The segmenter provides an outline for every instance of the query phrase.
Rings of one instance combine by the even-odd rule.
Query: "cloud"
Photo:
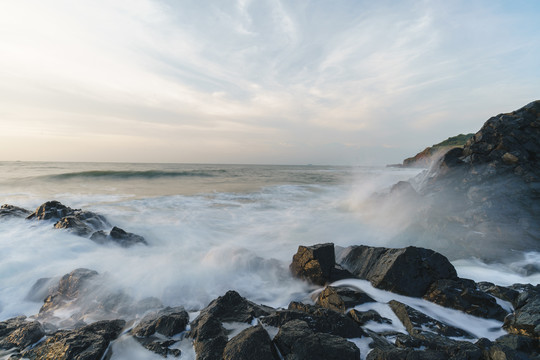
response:
[[[136,144],[145,143],[145,161],[161,161],[165,152],[169,161],[243,162],[246,148],[252,147],[250,162],[316,162],[324,155],[328,162],[343,162],[340,150],[348,154],[370,147],[388,155],[386,162],[397,162],[415,150],[461,132],[476,130],[490,115],[514,109],[533,99],[540,86],[536,60],[539,56],[538,24],[530,25],[538,8],[512,11],[493,3],[437,2],[414,0],[402,2],[367,2],[350,0],[337,3],[319,1],[239,0],[235,2],[126,0],[84,2],[21,0],[8,0],[0,16],[0,41],[4,55],[0,59],[0,125],[3,139],[16,138],[17,155],[28,160],[62,160],[62,137],[80,137],[90,147],[105,146],[100,139],[116,139],[134,151],[110,160],[111,152],[77,154],[83,159],[135,161],[142,156]],[[38,136],[40,144],[57,148],[45,157],[31,149]],[[526,32],[516,25],[527,22]],[[180,158],[169,155],[183,152]]]

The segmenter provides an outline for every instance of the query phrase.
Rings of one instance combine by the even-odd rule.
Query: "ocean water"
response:
[[[373,221],[364,201],[374,193],[387,191],[392,184],[416,176],[420,170],[408,169],[364,167],[162,164],[0,162],[0,202],[33,210],[46,201],[57,200],[70,207],[93,211],[103,215],[114,225],[145,237],[150,245],[122,248],[112,245],[100,245],[62,230],[53,229],[51,222],[16,219],[0,219],[0,321],[21,314],[29,316],[37,313],[42,304],[25,299],[30,288],[39,278],[60,276],[82,266],[107,275],[108,286],[121,289],[137,300],[155,296],[168,306],[182,305],[194,313],[231,288],[254,302],[285,308],[291,300],[304,300],[312,288],[290,276],[287,268],[298,246],[332,242],[338,246],[367,245],[402,247],[410,244],[395,242],[395,235],[403,224],[397,208],[388,210],[387,222]],[[487,264],[476,258],[467,257],[453,261],[460,276],[505,285],[516,283],[539,283],[539,274],[527,275],[522,269],[525,264],[540,264],[539,253],[527,253],[516,263],[498,262]],[[115,358],[148,358],[147,352],[134,355],[129,337],[117,341]],[[368,287],[365,283],[356,281],[357,286]]]

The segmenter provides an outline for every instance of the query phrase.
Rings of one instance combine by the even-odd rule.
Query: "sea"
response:
[[[69,207],[92,211],[105,216],[111,224],[144,237],[149,244],[124,248],[113,245],[101,245],[63,230],[54,229],[51,222],[19,219],[0,219],[0,321],[19,315],[31,316],[38,313],[42,303],[27,300],[28,291],[39,278],[60,276],[78,268],[88,268],[107,275],[112,284],[136,299],[157,296],[167,306],[183,306],[194,315],[212,300],[230,290],[235,290],[251,301],[279,308],[294,300],[305,300],[309,293],[318,290],[290,276],[288,267],[299,246],[330,242],[339,247],[358,245],[401,247],[410,245],[397,240],[392,220],[398,210],[388,209],[388,221],[373,221],[366,201],[375,194],[387,192],[394,183],[416,177],[423,170],[380,167],[303,165],[299,166],[263,165],[102,163],[26,162],[0,162],[0,202],[34,210],[45,201],[56,200]],[[539,282],[540,274],[524,272],[525,265],[540,266],[540,253],[530,252],[509,263],[503,259],[487,262],[471,256],[452,260],[459,276],[504,285]],[[416,299],[399,299],[467,330],[475,329],[478,337],[496,338],[501,335],[500,323],[475,318]],[[113,344],[113,359],[153,359],[152,355],[126,336]],[[371,287],[367,281],[352,280],[348,281],[380,300],[377,310],[393,318],[385,302],[397,296]],[[194,358],[194,352],[184,340],[182,359]],[[368,351],[366,339],[358,339],[363,359]],[[405,331],[396,319],[393,330]]]

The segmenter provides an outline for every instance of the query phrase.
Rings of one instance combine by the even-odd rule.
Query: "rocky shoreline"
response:
[[[336,257],[333,243],[310,246],[300,246],[290,265],[292,275],[312,284],[314,291],[302,302],[292,301],[286,309],[276,309],[249,301],[233,290],[214,300],[190,321],[190,314],[182,307],[164,307],[158,299],[150,298],[135,302],[121,291],[108,289],[104,284],[102,275],[90,269],[77,269],[57,279],[40,279],[31,289],[28,296],[32,300],[46,295],[39,313],[28,318],[22,316],[0,322],[0,354],[10,359],[109,359],[112,355],[111,343],[120,337],[131,337],[148,350],[165,357],[180,357],[182,351],[175,345],[181,341],[191,343],[198,359],[376,359],[539,359],[538,342],[540,335],[540,285],[518,284],[506,287],[459,278],[450,262],[440,254],[428,249],[412,247],[400,249],[360,246],[341,249]],[[478,317],[493,320],[508,333],[492,341],[478,337],[465,329],[467,324],[457,327],[433,318],[423,312],[399,301],[403,296],[419,298]],[[351,278],[367,280],[374,287],[397,295],[384,305],[389,307],[405,331],[373,331],[372,324],[391,324],[396,321],[385,317],[374,310],[364,311],[356,309],[363,305],[378,302],[359,288],[338,283],[332,286],[331,281]],[[58,313],[71,314],[68,319],[56,317]],[[511,304],[512,309],[501,307],[501,303]]]

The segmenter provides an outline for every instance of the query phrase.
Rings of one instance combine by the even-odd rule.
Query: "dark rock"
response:
[[[0,348],[5,349],[17,348],[21,350],[37,342],[45,335],[45,331],[39,322],[35,321],[27,321],[25,316],[13,318],[0,323]]]
[[[123,247],[128,247],[137,244],[141,244],[148,245],[144,237],[131,233],[127,232],[122,229],[117,227],[113,227],[108,236],[104,231],[96,231],[91,235],[90,239],[100,244],[111,242],[115,243]]]
[[[366,360],[407,360],[409,354],[412,350],[396,349],[398,348],[384,349],[376,348],[371,351],[367,354]]]
[[[346,314],[350,317],[361,326],[365,325],[368,322],[375,322],[381,324],[392,324],[391,320],[383,317],[378,313],[374,310],[370,310],[361,312],[355,309],[352,309]]]
[[[511,333],[531,337],[536,339],[540,339],[540,285],[534,286],[530,285],[514,286],[522,289],[514,304],[515,311],[505,319],[504,326],[505,330]]]
[[[148,337],[154,335],[156,332],[163,335],[170,337],[183,331],[184,331],[189,321],[189,316],[183,307],[178,307],[172,308],[168,307],[156,313],[149,314],[142,319],[131,331],[132,334],[139,337]]]
[[[361,290],[355,290],[343,287],[339,287],[327,286],[319,295],[317,298],[316,303],[320,306],[343,313],[348,309],[361,304],[369,302],[376,302],[371,297]]]
[[[445,279],[436,281],[428,290],[423,298],[427,300],[443,306],[459,310],[478,317],[496,319],[502,322],[508,313],[499,305],[493,297],[479,290],[474,281],[466,279],[450,280]]]
[[[417,349],[425,349],[426,351],[435,352],[430,355],[432,356],[442,356],[443,359],[458,359],[481,360],[483,355],[483,352],[481,348],[467,341],[459,341],[450,339],[436,334],[424,332],[421,337],[405,335],[401,334],[397,336],[395,343],[397,347],[408,350]],[[408,355],[415,359],[420,354]]]
[[[297,253],[294,256],[289,268],[293,276],[307,281],[317,285],[325,285],[326,283],[352,277],[349,273],[335,264],[335,255],[334,244],[330,243],[308,246],[299,246]]]
[[[54,290],[45,300],[44,304],[40,310],[40,314],[49,313],[61,307],[66,303],[78,298],[81,291],[85,286],[88,280],[98,275],[97,271],[81,268],[79,268],[63,276]]]
[[[535,351],[527,353],[514,349],[506,345],[504,340],[501,342],[492,342],[487,339],[479,339],[476,344],[483,352],[483,359],[490,360],[516,360],[539,359]]]
[[[57,219],[58,220],[66,216],[73,214],[74,210],[64,205],[57,201],[49,201],[39,206],[33,213],[26,217],[29,220],[34,219],[38,220],[42,220]]]
[[[66,229],[75,234],[76,235],[86,237],[92,234],[95,231],[88,225],[74,216],[70,215],[71,216],[66,216],[62,218],[54,224],[54,228],[59,229]]]
[[[26,300],[38,302],[42,302],[49,296],[53,294],[57,287],[59,279],[57,278],[41,278],[36,281],[27,294],[25,298]]]
[[[289,322],[295,320],[301,320],[307,323],[311,330],[315,332],[327,333],[348,338],[355,338],[365,336],[364,332],[358,324],[351,318],[335,311],[328,309],[296,302],[292,302],[289,306],[289,310],[284,310],[278,311],[274,314],[261,318],[261,323],[276,327],[280,327]]]
[[[249,360],[253,359],[262,360],[275,360],[279,359],[273,347],[272,341],[264,328],[260,324],[258,326],[247,328],[231,339],[227,344],[224,350],[223,357],[224,360]]]
[[[283,325],[280,329],[274,340],[280,352],[286,360],[300,359],[323,360],[345,360],[349,359],[360,360],[360,351],[354,344],[338,336],[324,333],[314,333],[310,328],[306,322],[299,320],[293,320]]]
[[[540,348],[538,343],[538,339],[534,339],[530,337],[523,336],[515,334],[507,334],[495,340],[495,343],[501,345],[505,346],[513,350],[522,352],[522,353],[534,356],[538,356],[540,352]]]
[[[477,283],[478,288],[482,291],[498,298],[505,301],[509,302],[513,304],[517,299],[519,295],[519,292],[513,289],[507,287],[496,285],[492,283],[486,282]]]
[[[169,356],[179,357],[181,354],[181,350],[177,349],[173,349],[169,348],[169,347],[178,341],[173,340],[159,341],[155,340],[153,341],[146,338],[141,339],[137,338],[136,339],[142,346],[151,351],[155,353],[164,357],[165,358]]]
[[[432,318],[409,306],[394,300],[389,302],[389,306],[403,324],[410,335],[419,338],[424,338],[423,333],[429,332],[449,337],[456,337],[473,338],[475,337],[465,331],[443,323]]]
[[[114,320],[112,321],[99,321],[77,330],[65,331],[59,331],[34,347],[22,353],[23,356],[31,360],[44,359],[67,360],[92,360],[101,359],[105,353],[111,341],[117,338],[125,325],[125,321],[121,320]]]
[[[359,278],[369,280],[374,287],[391,291],[405,295],[418,297],[422,296],[433,282],[440,279],[456,279],[457,275],[453,266],[444,256],[432,250],[428,249],[412,247],[397,249],[364,246],[350,246],[343,252],[341,264]]]
[[[200,313],[199,317],[193,321],[192,328],[197,325],[198,318],[207,314],[212,316],[222,322],[237,322],[250,323],[255,318],[268,315],[275,311],[275,310],[269,307],[261,305],[258,305],[242,297],[235,291],[230,290],[224,295],[214,300],[205,308]]]
[[[7,204],[3,204],[0,208],[0,219],[11,218],[24,218],[28,216],[31,212],[31,211],[12,205]]]
[[[193,338],[193,345],[197,356],[197,360],[207,360],[222,359],[224,350],[228,340],[226,332],[220,321],[209,313],[206,313],[201,316],[197,317],[196,322],[192,323],[192,327],[188,337]]]

